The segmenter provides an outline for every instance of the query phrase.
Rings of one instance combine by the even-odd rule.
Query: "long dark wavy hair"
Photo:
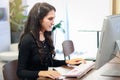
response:
[[[38,2],[40,3],[36,3],[31,10],[28,16],[27,22],[26,22],[23,34],[21,35],[20,42],[24,36],[29,33],[32,32],[33,35],[39,48],[40,49],[41,49],[42,45],[39,44],[39,33],[42,27],[40,21],[41,19],[42,21],[44,17],[52,10],[56,11],[55,7],[49,4],[44,2],[42,3]],[[52,53],[55,57],[55,53],[52,39],[51,38],[51,31],[48,32],[47,30],[44,34],[45,36],[45,38],[50,47],[51,54]],[[44,52],[40,52],[44,50],[40,50],[39,49],[39,53],[41,54]]]

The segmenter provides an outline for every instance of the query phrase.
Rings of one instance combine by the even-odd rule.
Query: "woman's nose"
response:
[[[53,20],[52,25],[54,25],[54,21]]]
[[[51,24],[54,25],[54,24],[55,23]]]

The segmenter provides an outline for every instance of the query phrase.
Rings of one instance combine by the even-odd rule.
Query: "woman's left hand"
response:
[[[66,60],[67,65],[68,64],[75,64],[86,63],[86,61],[82,58],[74,58],[76,59]]]

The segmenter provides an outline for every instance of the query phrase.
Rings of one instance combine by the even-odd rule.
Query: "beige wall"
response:
[[[120,14],[120,0],[113,0],[113,9],[112,14]]]

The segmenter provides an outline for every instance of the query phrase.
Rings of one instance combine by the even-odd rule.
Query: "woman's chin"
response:
[[[49,30],[45,30],[48,31],[53,31],[51,29]]]
[[[52,31],[52,29],[48,29],[47,31]]]

